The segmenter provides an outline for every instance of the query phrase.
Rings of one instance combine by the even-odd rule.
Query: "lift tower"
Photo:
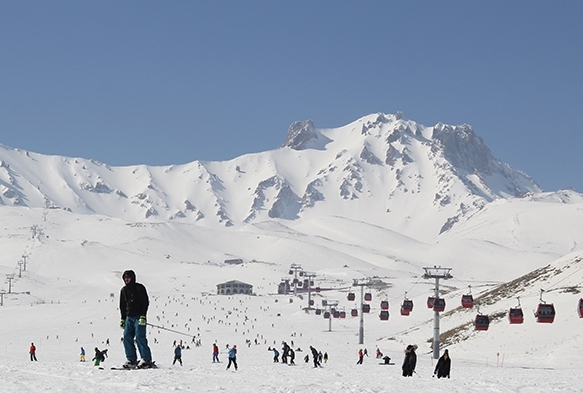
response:
[[[437,300],[439,297],[439,279],[449,279],[454,277],[450,274],[451,268],[447,268],[439,267],[433,266],[435,267],[424,267],[425,273],[423,278],[428,279],[435,279],[435,290],[434,295]],[[440,331],[439,312],[434,310],[434,328],[433,351],[433,359],[439,359],[440,335]]]

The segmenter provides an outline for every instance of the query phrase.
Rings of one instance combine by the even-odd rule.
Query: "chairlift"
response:
[[[542,323],[553,323],[556,314],[555,309],[553,304],[547,304],[543,301],[542,296],[543,290],[541,289],[540,302],[535,313],[535,317],[537,318],[537,322]]]
[[[381,310],[379,316],[381,321],[387,321],[389,318],[389,311],[387,310]]]
[[[388,310],[389,308],[389,302],[387,300],[383,300],[382,302],[381,300],[380,306],[382,310]]]
[[[443,312],[445,309],[446,304],[445,299],[441,298],[435,298],[435,300],[433,304],[433,310],[436,312]]]

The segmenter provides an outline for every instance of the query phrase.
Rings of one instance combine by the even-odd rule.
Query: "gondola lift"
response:
[[[412,310],[413,308],[413,301],[407,298],[406,296],[407,292],[405,292],[405,295],[404,300],[401,306],[401,315],[404,316],[408,316]]]
[[[483,331],[487,331],[489,327],[490,320],[488,315],[481,314],[478,308],[478,313],[475,318],[474,323],[475,330]]]
[[[522,324],[524,321],[524,316],[520,303],[520,299],[518,296],[518,306],[516,307],[510,308],[509,311],[508,315],[510,324]]]
[[[462,295],[461,302],[463,308],[472,308],[474,303],[472,294],[471,293],[471,286],[469,286],[469,293],[467,294]]]
[[[435,300],[433,304],[433,310],[436,312],[443,312],[445,309],[446,304],[445,299],[441,298],[435,298]]]
[[[553,304],[548,304],[542,299],[542,295],[545,290],[541,289],[540,302],[535,313],[535,317],[537,318],[537,322],[542,323],[553,323],[556,314],[555,309]]]

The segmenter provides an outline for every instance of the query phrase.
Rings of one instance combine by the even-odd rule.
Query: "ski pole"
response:
[[[414,370],[413,372],[420,378],[422,377]]]
[[[190,337],[194,337],[193,336],[192,334],[189,334],[166,328],[162,326],[155,325],[150,323],[145,323],[149,326],[163,330],[169,331],[174,333],[179,334]]]

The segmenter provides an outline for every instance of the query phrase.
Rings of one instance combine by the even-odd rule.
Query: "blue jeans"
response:
[[[137,361],[137,355],[134,343],[134,336],[141,358],[145,361],[152,361],[151,352],[147,342],[146,331],[146,326],[142,326],[138,324],[139,320],[139,317],[133,317],[127,316],[125,323],[123,341],[127,360],[132,361]]]

